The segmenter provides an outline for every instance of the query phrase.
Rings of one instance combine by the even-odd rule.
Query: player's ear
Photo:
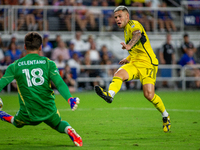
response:
[[[40,52],[42,49],[42,45],[40,45],[39,50]]]
[[[129,19],[130,15],[129,17],[129,13],[127,13],[127,19]]]
[[[24,49],[27,50],[25,44],[24,45]]]

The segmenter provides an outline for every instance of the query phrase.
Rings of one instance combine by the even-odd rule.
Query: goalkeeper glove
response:
[[[77,97],[74,98],[72,97],[68,99],[68,102],[73,112],[78,106],[79,105],[76,105],[80,103],[80,99]]]

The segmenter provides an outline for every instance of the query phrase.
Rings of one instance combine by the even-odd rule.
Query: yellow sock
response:
[[[154,96],[152,100],[151,101],[156,108],[162,113],[165,111],[165,107],[161,99],[158,95],[154,94]]]
[[[123,81],[120,77],[118,77],[114,76],[112,80],[112,81],[109,86],[109,90],[107,91],[111,91],[110,90],[115,92],[115,94],[118,93],[118,92],[121,88]]]

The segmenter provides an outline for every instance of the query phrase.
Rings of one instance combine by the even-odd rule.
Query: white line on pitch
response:
[[[157,111],[157,109],[155,108],[142,108],[126,107],[120,107],[118,108],[77,108],[76,112],[77,111],[96,111],[111,110],[142,110],[153,111]],[[170,113],[170,111],[179,112],[200,112],[200,110],[196,110],[180,109],[167,109]],[[16,112],[19,110],[4,110],[2,111],[11,112]],[[71,109],[57,109],[60,111],[71,111]]]

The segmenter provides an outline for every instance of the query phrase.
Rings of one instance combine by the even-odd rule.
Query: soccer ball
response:
[[[3,106],[3,102],[1,98],[0,99],[0,111],[1,111]]]

